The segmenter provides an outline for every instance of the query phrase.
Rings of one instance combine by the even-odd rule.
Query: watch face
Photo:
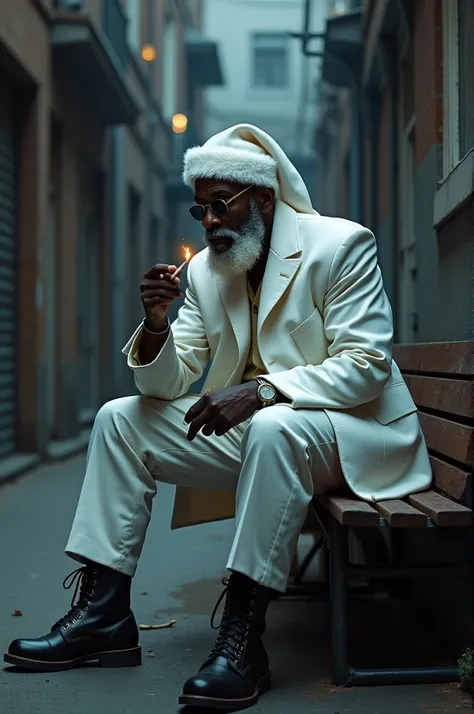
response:
[[[274,399],[275,397],[275,391],[274,387],[270,385],[265,384],[260,386],[260,394],[263,399],[269,401]]]

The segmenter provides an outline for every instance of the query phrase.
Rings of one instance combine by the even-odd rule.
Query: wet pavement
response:
[[[138,622],[148,624],[177,620],[173,628],[142,632],[143,666],[129,669],[101,669],[94,666],[62,673],[26,673],[8,667],[0,668],[0,714],[9,714],[151,714],[179,712],[178,698],[183,681],[198,668],[215,638],[208,620],[222,588],[221,580],[232,536],[232,521],[173,531],[169,527],[174,488],[160,485],[152,521],[134,585],[133,604]],[[0,639],[2,650],[12,638],[41,635],[69,609],[70,593],[61,588],[63,578],[77,566],[63,554],[82,479],[84,455],[66,461],[46,464],[0,489]],[[472,702],[458,691],[457,685],[337,688],[330,682],[328,604],[307,600],[281,600],[271,605],[266,642],[272,663],[273,688],[251,711],[272,714],[451,714],[473,711]],[[396,616],[381,603],[375,607],[366,601],[360,605],[358,642],[364,644],[368,658],[376,665],[392,637],[383,632],[384,621],[396,622]],[[410,630],[402,639],[407,652],[412,653]],[[371,618],[379,607],[382,629]],[[15,610],[21,610],[22,616],[11,616]]]

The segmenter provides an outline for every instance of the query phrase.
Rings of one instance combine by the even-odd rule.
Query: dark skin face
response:
[[[272,190],[264,187],[253,187],[228,204],[228,213],[223,216],[215,215],[208,205],[202,225],[208,235],[212,238],[212,231],[218,228],[228,228],[238,232],[249,216],[249,199],[253,198],[257,203],[266,229],[264,250],[260,259],[250,274],[252,284],[260,282],[263,276],[270,246],[275,206],[275,198]],[[216,199],[228,200],[247,187],[241,184],[211,179],[198,179],[195,186],[195,200],[197,204],[205,205]]]
[[[220,436],[252,416],[262,405],[257,395],[258,382],[252,381],[244,384],[208,391],[192,406],[185,416],[185,422],[190,425],[187,437],[191,442],[201,430],[204,436],[216,435]],[[259,206],[266,230],[264,249],[260,259],[249,275],[252,286],[256,289],[263,276],[268,255],[273,224],[275,205],[275,198],[272,189],[254,187],[228,205],[228,213],[224,216],[215,215],[208,205],[202,224],[209,238],[212,239],[212,231],[218,228],[227,228],[238,232],[249,216],[249,199],[254,198]],[[221,181],[203,179],[196,181],[195,198],[196,203],[205,205],[218,198],[228,200],[244,189],[243,185]]]

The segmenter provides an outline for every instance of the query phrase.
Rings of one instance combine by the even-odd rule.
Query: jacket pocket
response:
[[[390,386],[384,390],[378,399],[374,403],[373,417],[382,425],[386,425],[394,421],[417,411],[417,408],[405,383],[403,382]]]
[[[327,353],[323,321],[318,309],[316,308],[305,320],[290,332],[293,339],[299,348],[305,359],[308,364],[319,364],[327,357]]]

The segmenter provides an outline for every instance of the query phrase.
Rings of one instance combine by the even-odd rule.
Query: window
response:
[[[474,146],[474,88],[471,77],[474,60],[474,50],[471,36],[471,30],[474,19],[474,8],[472,0],[443,0],[443,148],[443,174],[445,178],[459,162]]]
[[[458,85],[459,81],[458,8],[458,0],[443,0],[442,16],[443,38],[443,161],[443,175],[447,176],[458,162],[460,157],[459,144],[459,94]]]
[[[330,0],[329,9],[329,15],[340,15],[345,14],[349,12],[359,10],[361,4],[360,0]]]
[[[257,33],[252,36],[252,82],[254,88],[286,89],[289,85],[289,37],[284,34]]]

